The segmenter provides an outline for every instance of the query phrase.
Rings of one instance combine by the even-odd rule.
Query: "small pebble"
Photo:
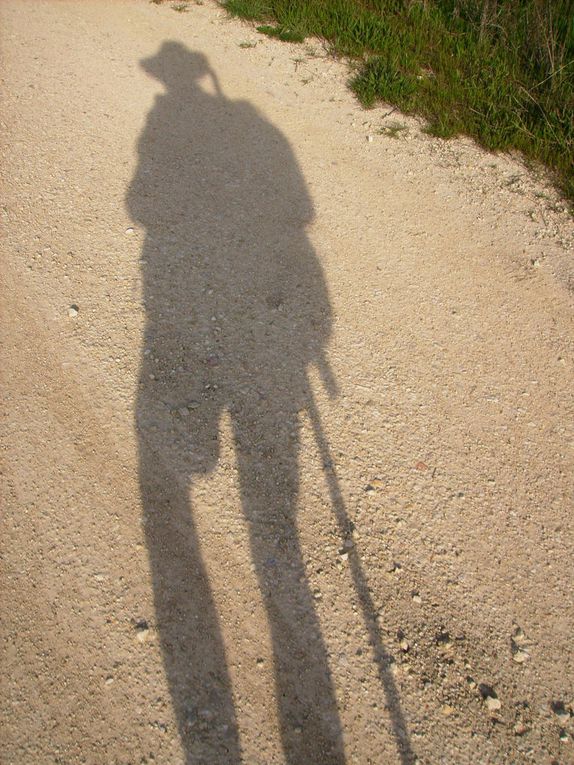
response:
[[[500,710],[502,705],[500,700],[498,698],[494,698],[490,696],[485,698],[485,703],[489,711],[496,711]]]
[[[561,701],[555,701],[551,703],[551,709],[561,722],[569,721],[570,717],[570,713],[566,708],[564,703]]]
[[[417,604],[421,604],[422,603],[422,599],[420,595],[418,594],[414,594],[412,597],[413,602]]]
[[[134,628],[136,632],[136,636],[139,641],[143,643],[148,639],[149,635],[149,626],[148,622],[144,619],[140,619],[134,624]]]
[[[490,686],[482,682],[479,686],[479,690],[485,704],[490,711],[496,711],[500,710],[502,705],[500,700],[498,698],[495,690]]]
[[[125,232],[126,234],[130,235],[134,233],[134,228],[132,227],[128,227]]]
[[[441,707],[441,711],[444,716],[450,716],[454,714],[455,710],[452,706],[448,705],[444,705]]]
[[[367,135],[367,142],[373,142],[374,138],[373,140],[373,135]]]
[[[68,309],[68,316],[71,318],[76,318],[79,312],[79,308],[77,305],[73,304]]]
[[[521,664],[529,660],[529,654],[526,652],[521,650],[517,650],[513,655],[513,661],[519,664]]]

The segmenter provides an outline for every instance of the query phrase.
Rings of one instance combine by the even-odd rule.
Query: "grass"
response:
[[[551,170],[561,191],[574,204],[574,0],[226,0],[223,4],[231,14],[262,23],[260,32],[293,42],[301,42],[307,37],[318,37],[328,42],[334,53],[354,60],[358,65],[349,85],[366,108],[382,101],[398,107],[403,113],[423,116],[427,123],[427,133],[444,138],[465,133],[491,151],[521,151],[527,160],[544,163]]]
[[[264,25],[257,27],[257,31],[272,37],[275,37],[286,42],[291,42],[300,43],[304,41],[304,35],[299,31],[281,25],[279,26]]]
[[[382,127],[379,132],[387,137],[398,138],[400,137],[401,133],[408,130],[407,126],[404,124],[396,122],[392,122]]]

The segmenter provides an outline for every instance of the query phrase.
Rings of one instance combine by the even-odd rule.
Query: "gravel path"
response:
[[[187,5],[183,12],[139,0],[4,0],[0,7],[2,76],[1,138],[3,471],[1,764],[338,765],[344,764],[574,763],[573,432],[574,399],[573,224],[550,185],[511,157],[485,154],[465,139],[444,144],[423,134],[417,122],[384,107],[363,112],[345,88],[346,68],[315,41],[297,47],[265,38],[209,2]]]

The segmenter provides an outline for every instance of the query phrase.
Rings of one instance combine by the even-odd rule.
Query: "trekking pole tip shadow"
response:
[[[376,619],[376,612],[364,570],[355,545],[343,545],[348,556],[355,591],[360,603],[364,623],[373,651],[373,658],[386,699],[391,718],[391,724],[400,760],[401,765],[412,765],[417,761],[411,747],[406,722],[401,707],[398,689],[390,669],[391,658],[382,641]],[[320,415],[310,383],[308,381],[308,412],[323,465],[326,469],[326,477],[332,506],[343,541],[347,542],[350,538],[353,526],[345,505],[339,481],[324,431]],[[336,398],[339,392],[335,377],[326,358],[322,355],[317,364],[321,379],[330,398]]]

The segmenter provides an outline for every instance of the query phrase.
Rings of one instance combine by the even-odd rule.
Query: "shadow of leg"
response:
[[[268,427],[258,412],[249,411],[248,405],[239,408],[234,423],[243,510],[249,523],[251,551],[269,622],[273,645],[275,682],[282,741],[286,762],[290,765],[341,765],[345,762],[341,728],[333,684],[327,660],[327,653],[306,575],[296,527],[296,503],[298,484],[298,455],[297,416],[279,413],[269,421],[269,412],[265,413]]]
[[[234,765],[241,762],[240,750],[230,680],[228,675],[221,632],[189,504],[188,487],[178,483],[176,476],[163,469],[157,453],[144,446],[140,450],[140,481],[146,536],[153,581],[155,610],[164,663],[187,765]]]

